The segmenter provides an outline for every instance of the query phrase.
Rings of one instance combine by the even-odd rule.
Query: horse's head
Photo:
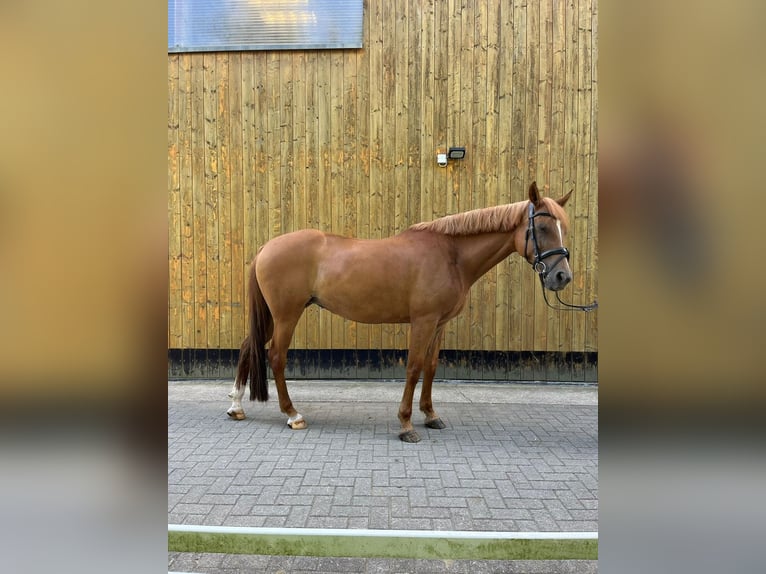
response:
[[[564,243],[568,228],[568,219],[563,207],[571,196],[572,190],[560,199],[543,198],[540,194],[535,181],[529,187],[529,204],[524,218],[516,233],[516,249],[533,267],[538,274],[544,287],[552,291],[562,290],[572,279],[572,273],[568,262],[569,252]]]

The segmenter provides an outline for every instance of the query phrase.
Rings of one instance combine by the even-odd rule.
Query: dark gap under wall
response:
[[[441,350],[436,378],[450,380],[474,380],[515,382],[536,381],[555,383],[597,383],[597,352],[496,351]],[[377,350],[318,350],[292,349],[288,352],[287,379],[404,379],[408,351],[391,349]],[[173,379],[234,379],[239,353],[239,349],[169,349],[168,354],[168,378]]]

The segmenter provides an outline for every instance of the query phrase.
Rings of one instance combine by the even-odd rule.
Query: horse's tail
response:
[[[250,307],[250,332],[243,342],[241,349],[236,380],[237,388],[241,388],[250,377],[250,399],[264,402],[268,400],[267,370],[266,364],[267,360],[265,345],[271,337],[273,332],[273,317],[260,289],[256,275],[255,259],[250,265],[250,271],[248,292]]]

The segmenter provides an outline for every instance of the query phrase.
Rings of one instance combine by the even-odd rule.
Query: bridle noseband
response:
[[[532,239],[534,260],[531,263],[534,270],[539,276],[545,302],[550,308],[561,310],[569,310],[576,309],[588,312],[598,307],[597,301],[589,305],[584,306],[569,304],[561,300],[557,290],[556,295],[558,302],[568,308],[555,307],[549,303],[544,282],[549,273],[564,259],[569,259],[569,250],[563,246],[540,252],[534,222],[535,218],[544,216],[556,219],[553,215],[546,211],[535,212],[533,201],[530,201],[528,209],[528,227],[526,231],[525,246],[523,256],[529,261],[527,257],[529,240]],[[556,255],[560,256],[550,265],[546,264],[545,259]]]

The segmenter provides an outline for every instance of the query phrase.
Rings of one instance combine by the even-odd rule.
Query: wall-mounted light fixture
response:
[[[447,155],[449,159],[453,160],[464,159],[466,154],[465,147],[450,147]]]
[[[441,152],[437,152],[437,164],[441,167],[446,167],[448,163],[448,160],[455,160],[464,159],[466,154],[465,147],[450,147],[447,153]]]

